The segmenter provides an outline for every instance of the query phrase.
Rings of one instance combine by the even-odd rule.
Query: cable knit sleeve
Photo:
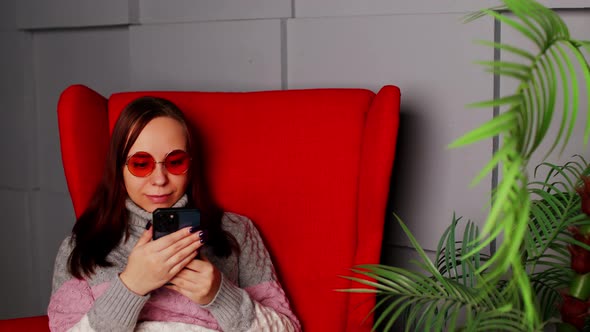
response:
[[[118,277],[108,283],[106,291],[96,300],[87,281],[73,277],[68,271],[68,260],[72,249],[69,236],[62,242],[55,261],[52,289],[52,293],[48,309],[49,322],[51,331],[86,330],[103,330],[132,331],[136,324],[139,313],[149,296],[138,296],[127,289],[122,283]]]
[[[54,270],[52,286],[52,295],[50,299],[48,310],[49,323],[51,331],[67,331],[79,322],[91,308],[94,302],[90,287],[86,281],[73,278],[68,272],[67,264],[69,255],[71,251],[70,240],[68,236],[62,243],[58,251],[54,266]]]
[[[223,276],[220,289],[212,302],[205,307],[214,315],[223,331],[301,331],[300,323],[290,308],[288,300],[277,278],[268,252],[257,230],[250,219],[240,215],[227,213],[233,224],[228,229],[236,238],[241,250],[239,258],[239,275],[238,286]]]

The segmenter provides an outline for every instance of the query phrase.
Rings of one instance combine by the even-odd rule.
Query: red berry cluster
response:
[[[569,294],[562,294],[563,298],[563,302],[560,311],[563,323],[568,323],[581,331],[584,327],[586,318],[590,315],[590,303],[589,299],[590,291],[590,251],[587,250],[577,245],[569,245],[568,247],[571,257],[571,268],[577,274],[573,279],[569,289]],[[576,190],[581,199],[581,209],[586,215],[590,216],[590,177],[582,175],[583,185]],[[590,227],[581,228],[573,226],[568,228],[576,240],[590,246]]]

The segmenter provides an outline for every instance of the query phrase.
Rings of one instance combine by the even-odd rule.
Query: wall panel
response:
[[[138,8],[138,0],[103,0],[99,1],[85,0],[56,0],[50,1],[28,0],[19,0],[17,4],[18,8],[17,24],[20,29],[36,29],[53,28],[76,27],[87,27],[121,25],[125,25],[137,22]]]
[[[436,1],[428,0],[368,0],[364,1],[350,0],[295,0],[294,17],[300,18],[309,17],[352,16],[381,15],[398,14],[437,14],[460,13],[468,13],[482,9],[500,5],[502,1],[494,0],[440,0]],[[590,7],[590,3],[586,1],[572,0],[561,0],[557,1],[545,0],[539,1],[546,6],[554,8],[586,8]]]
[[[17,14],[17,3],[14,1],[0,1],[0,30],[14,30],[17,25],[16,12]]]
[[[34,282],[33,265],[33,258],[34,244],[31,226],[31,209],[26,192],[22,192],[0,189],[0,202],[2,202],[2,226],[3,230],[0,234],[0,261],[3,267],[0,276],[0,309],[0,319],[15,318],[31,312],[38,312],[36,292],[39,286]]]
[[[224,91],[281,89],[281,37],[280,20],[256,20],[250,21],[212,22],[181,24],[136,26],[131,28],[131,85],[134,90],[150,89]]]
[[[491,77],[471,63],[475,60],[492,59],[493,51],[473,44],[474,39],[493,39],[493,22],[488,19],[476,21],[467,26],[460,23],[460,15],[413,15],[320,19],[295,19],[288,22],[288,88],[321,87],[363,87],[377,91],[382,85],[391,84],[399,86],[402,92],[402,110],[398,148],[392,183],[392,196],[391,211],[400,215],[426,249],[434,249],[442,232],[451,223],[453,212],[482,223],[485,216],[484,208],[490,188],[489,178],[473,189],[468,189],[469,183],[484,165],[491,153],[491,142],[485,142],[466,148],[449,151],[445,146],[470,129],[491,118],[491,110],[466,110],[464,105],[470,102],[492,98],[493,82]],[[391,217],[386,242],[402,245],[410,244]]]
[[[127,28],[109,28],[101,29],[36,32],[34,36],[34,42],[35,70],[37,101],[36,105],[39,116],[39,159],[42,163],[39,168],[40,184],[43,190],[63,193],[67,193],[67,189],[61,160],[57,120],[57,102],[62,91],[71,84],[84,84],[106,96],[115,91],[120,91],[129,87],[129,45]]]
[[[3,119],[0,123],[0,141],[4,142],[1,152],[4,157],[0,165],[0,187],[21,190],[30,189],[38,187],[38,181],[36,165],[37,153],[36,141],[38,124],[31,100],[33,88],[32,52],[32,39],[29,33],[12,30],[0,30],[0,39],[3,43],[4,52],[2,52],[0,64],[0,90],[3,96],[0,100],[0,113]]]
[[[243,0],[239,1],[229,0],[204,0],[199,1],[187,0],[170,0],[166,1],[154,0],[139,0],[140,11],[140,15],[139,19],[141,24],[150,23],[191,22],[198,21],[228,20],[249,19],[261,19],[291,17],[291,0]]]

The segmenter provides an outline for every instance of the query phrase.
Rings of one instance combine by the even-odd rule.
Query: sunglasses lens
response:
[[[180,150],[175,150],[168,154],[165,160],[165,166],[168,172],[175,175],[179,175],[184,173],[188,170],[190,162],[190,158],[187,152]]]
[[[138,152],[129,158],[127,164],[128,169],[133,176],[143,177],[147,176],[154,170],[155,166],[155,162],[153,158],[150,154],[143,152]]]

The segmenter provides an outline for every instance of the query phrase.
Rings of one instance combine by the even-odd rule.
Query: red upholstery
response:
[[[334,290],[353,286],[350,282],[338,276],[349,274],[349,269],[356,264],[379,263],[386,203],[397,135],[400,96],[398,87],[386,86],[376,96],[372,91],[357,89],[322,89],[235,93],[180,92],[131,92],[114,94],[107,100],[85,86],[76,85],[64,90],[58,108],[63,163],[76,215],[83,211],[101,174],[110,130],[123,107],[136,97],[148,94],[169,99],[179,106],[204,137],[206,168],[216,202],[226,210],[249,216],[258,227],[274,261],[277,272],[294,310],[302,322],[305,331],[370,331],[371,320],[361,323],[374,303],[374,298],[369,295],[341,293]]]
[[[41,331],[49,331],[48,318],[47,316],[34,316],[36,317],[31,317],[14,319],[0,320],[0,331],[5,332],[17,332],[28,331],[32,332]]]

